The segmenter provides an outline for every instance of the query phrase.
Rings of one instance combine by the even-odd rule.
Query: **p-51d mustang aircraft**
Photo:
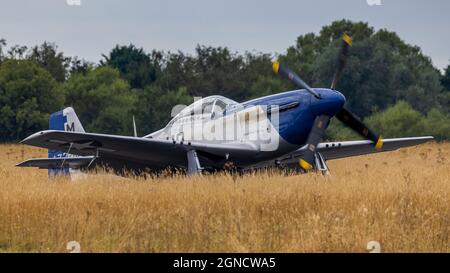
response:
[[[335,89],[344,67],[352,41],[348,35],[344,35],[336,72],[330,89],[312,88],[291,70],[277,62],[272,63],[274,72],[288,79],[300,89],[264,97],[241,103],[219,96],[212,96],[197,101],[183,110],[171,120],[165,128],[143,137],[137,137],[135,128],[135,137],[90,133],[86,133],[72,108],[67,108],[50,116],[50,130],[38,132],[24,139],[21,143],[49,149],[49,158],[31,159],[16,165],[22,167],[36,167],[49,169],[49,173],[66,173],[75,169],[88,170],[97,166],[107,166],[119,174],[125,171],[139,172],[146,171],[160,171],[168,168],[183,169],[189,174],[232,168],[241,171],[273,166],[302,171],[316,170],[325,173],[329,173],[326,161],[336,159],[373,153],[391,151],[403,147],[417,145],[433,139],[433,137],[416,137],[397,139],[384,139],[365,125],[344,107],[345,97]],[[324,143],[320,143],[333,116],[368,140]]]

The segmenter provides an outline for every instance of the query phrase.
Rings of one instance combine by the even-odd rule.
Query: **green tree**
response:
[[[25,60],[7,60],[0,65],[0,140],[7,141],[21,139],[34,132],[48,128],[48,120],[49,114],[58,110],[62,107],[64,100],[64,94],[57,89],[57,84],[50,74],[33,62]]]
[[[443,89],[440,95],[439,96],[439,100],[443,110],[447,112],[447,113],[450,112],[450,65],[445,69],[444,74],[441,79],[441,83],[443,87]]]
[[[370,117],[366,118],[365,123],[377,132],[385,137],[405,137],[429,135],[434,136],[437,141],[450,140],[450,115],[439,108],[432,108],[426,116],[415,110],[407,102],[401,101],[381,112],[376,113]],[[332,140],[352,140],[361,139],[361,137],[346,127],[335,119],[333,119],[327,131],[327,139]]]
[[[64,56],[63,52],[58,52],[57,47],[54,43],[44,42],[42,45],[33,47],[27,58],[33,61],[40,65],[45,69],[59,82],[65,81],[68,74],[68,69],[70,65],[71,58]]]
[[[304,78],[310,85],[320,87],[329,87],[336,69],[336,65],[341,43],[340,39],[343,33],[349,33],[354,40],[345,70],[338,85],[338,90],[342,91],[347,97],[347,106],[360,117],[366,117],[403,99],[424,114],[428,112],[432,107],[439,104],[439,97],[442,89],[439,81],[440,77],[439,71],[433,67],[431,60],[422,54],[420,48],[406,44],[394,33],[383,29],[376,31],[366,23],[342,20],[333,22],[331,25],[323,27],[319,34],[310,33],[299,37],[295,46],[289,47],[285,55],[281,55],[279,59],[290,66]]]
[[[64,84],[62,87],[66,95],[66,106],[73,106],[86,130],[92,132],[96,132],[116,134],[130,135],[132,131],[132,116],[133,106],[136,101],[136,93],[130,89],[129,84],[120,77],[120,72],[107,66],[103,66],[88,71],[84,76],[82,73],[72,75]]]
[[[421,113],[415,110],[407,102],[401,101],[395,105],[386,109],[385,111],[376,113],[364,121],[371,127],[385,137],[405,137],[421,135],[425,132],[426,124],[424,117]]]
[[[3,49],[7,44],[5,39],[3,38],[1,38],[0,41],[0,65],[2,62],[4,57],[3,54]]]
[[[104,61],[101,61],[101,64],[110,66],[119,70],[123,78],[127,80],[132,88],[142,88],[150,84],[155,81],[160,70],[160,63],[163,55],[160,52],[154,51],[149,55],[141,48],[137,48],[131,44],[127,46],[121,46],[117,45],[109,54],[109,56],[103,55]]]
[[[272,72],[272,56],[268,54],[264,54],[260,53],[254,54],[247,52],[244,60],[245,65],[243,70],[245,74],[243,82],[247,82],[243,87],[243,93],[245,94],[242,99],[248,99],[255,98],[281,92],[290,88],[290,84],[288,82]]]
[[[227,48],[221,47],[216,48],[212,47],[198,46],[196,49],[196,54],[195,58],[188,58],[187,64],[190,71],[186,71],[186,87],[190,95],[197,96],[207,96],[215,94],[226,95],[236,99],[242,98],[246,96],[245,92],[242,87],[244,78],[243,68],[244,66],[244,62],[243,57],[232,53]]]
[[[436,108],[432,108],[428,113],[425,121],[426,133],[435,137],[435,139],[441,141],[450,139],[450,114]]]
[[[444,73],[444,74],[441,79],[441,82],[444,88],[448,91],[450,91],[450,63],[445,70]]]
[[[345,125],[335,118],[334,117],[331,121],[329,126],[326,131],[326,135],[323,140],[330,141],[339,141],[358,140],[362,140],[363,138],[352,130],[345,126]]]
[[[27,46],[22,46],[15,44],[17,45],[12,46],[8,51],[8,58],[11,59],[17,59],[19,60],[24,59],[26,53],[28,49]]]
[[[290,68],[299,73],[306,82],[313,84],[317,78],[315,75],[317,72],[317,61],[321,62],[320,57],[328,50],[333,49],[332,56],[328,52],[327,57],[333,59],[333,65],[327,64],[327,68],[331,69],[324,80],[325,84],[324,86],[329,87],[331,84],[332,76],[334,72],[334,63],[337,58],[337,46],[340,42],[343,33],[348,33],[356,40],[363,40],[369,38],[374,33],[374,29],[366,23],[360,22],[355,23],[348,20],[334,21],[330,26],[324,26],[318,36],[314,33],[308,33],[298,37],[295,45],[288,48],[286,54],[279,57],[280,61],[287,64]]]
[[[75,58],[71,58],[70,62],[69,75],[80,73],[85,75],[92,67],[93,69],[93,64],[83,59],[79,59],[78,57],[73,57]]]
[[[175,53],[170,53],[166,56],[164,68],[162,74],[156,83],[164,90],[175,90],[181,87],[186,87],[188,93],[192,96],[199,96],[203,97],[215,94],[223,95],[239,101],[242,101],[260,94],[268,94],[274,91],[273,86],[285,86],[284,81],[272,73],[271,66],[271,57],[269,54],[253,53],[248,53],[241,55],[231,52],[227,47],[213,47],[197,46],[195,55],[188,55],[181,52]],[[272,84],[268,87],[262,86],[266,81]]]
[[[163,66],[164,68],[161,74],[161,77],[158,78],[155,84],[164,90],[175,90],[180,87],[184,86],[188,86],[194,81],[195,69],[195,58],[184,53],[180,51],[176,53],[169,53],[164,56],[164,62]],[[188,87],[188,92],[190,91]]]
[[[135,108],[136,121],[139,135],[148,134],[163,127],[171,120],[173,107],[177,105],[188,105],[193,102],[193,98],[187,94],[187,89],[182,87],[174,91],[164,91],[155,86],[149,86],[139,92],[138,93],[138,100],[136,101]]]

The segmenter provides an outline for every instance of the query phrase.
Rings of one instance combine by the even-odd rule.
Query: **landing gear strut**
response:
[[[201,173],[203,169],[200,164],[197,153],[195,150],[191,150],[187,152],[188,165],[187,172],[188,175],[192,175],[201,174]]]
[[[325,160],[324,160],[322,155],[319,153],[315,153],[314,158],[315,156],[315,164],[316,170],[321,172],[324,176],[329,176],[330,174],[330,172]]]

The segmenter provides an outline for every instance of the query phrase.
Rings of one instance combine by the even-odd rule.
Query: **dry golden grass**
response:
[[[228,175],[155,179],[123,179],[102,173],[90,175],[85,179],[75,182],[47,179],[47,171],[15,168],[14,164],[28,157],[45,156],[46,151],[17,145],[0,145],[0,252],[67,252],[66,243],[73,240],[80,242],[82,252],[309,252],[366,252],[367,242],[374,240],[380,242],[383,252],[450,252],[450,144],[429,144],[396,152],[341,160],[330,162],[333,177],[327,178],[313,174],[287,177],[268,173],[234,178]]]

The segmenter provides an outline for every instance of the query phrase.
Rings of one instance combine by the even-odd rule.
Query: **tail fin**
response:
[[[49,122],[49,129],[52,130],[70,131],[75,132],[85,132],[85,131],[74,110],[71,106],[60,111],[54,113],[50,115]],[[48,170],[49,176],[64,175],[70,175],[70,168],[53,168]],[[48,157],[51,158],[70,157],[71,155],[60,151],[48,150]]]
[[[74,110],[72,107],[68,107],[58,112],[51,114],[49,121],[49,129],[52,130],[70,131],[75,132],[85,132],[85,131]]]

